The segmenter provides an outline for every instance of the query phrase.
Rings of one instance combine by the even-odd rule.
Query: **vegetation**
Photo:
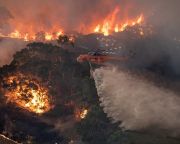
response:
[[[5,102],[0,105],[0,132],[17,141],[24,143],[33,143],[38,144],[42,143],[46,144],[56,143],[65,144],[74,141],[74,143],[97,144],[160,144],[160,140],[164,142],[163,144],[173,144],[178,143],[178,141],[165,138],[158,138],[154,136],[140,134],[133,132],[124,132],[117,126],[120,124],[112,124],[110,120],[103,111],[98,98],[94,81],[90,76],[89,67],[88,63],[80,64],[76,62],[77,52],[72,52],[51,44],[37,43],[31,43],[26,46],[28,47],[16,53],[11,64],[0,69],[0,78],[2,79],[4,75],[9,75],[12,73],[20,72],[26,74],[30,74],[41,79],[42,83],[48,87],[54,103],[54,109],[43,115],[36,115],[21,109],[12,104],[6,104]],[[76,109],[80,109],[85,108],[89,111],[85,119],[77,120],[75,114]],[[1,100],[4,101],[3,93],[1,91],[0,96]]]

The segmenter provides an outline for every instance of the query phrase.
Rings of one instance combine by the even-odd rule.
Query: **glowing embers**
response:
[[[81,108],[76,108],[75,112],[75,116],[77,120],[85,119],[88,113],[88,109],[84,108],[79,109]]]
[[[41,114],[49,111],[53,106],[52,107],[52,102],[48,93],[48,90],[39,83],[37,79],[35,79],[30,76],[26,76],[22,74],[18,73],[4,78],[3,81],[3,86],[5,90],[5,95],[7,103],[14,103],[18,106],[31,112],[38,113],[36,114]]]
[[[41,31],[36,33],[34,32],[21,32],[17,30],[14,30],[14,31],[6,35],[5,35],[1,33],[0,32],[0,37],[12,38],[21,39],[25,41],[49,41],[58,39],[59,36],[63,34],[63,31],[62,30],[58,30],[55,32],[47,32]]]
[[[126,20],[123,19],[119,21],[117,17],[117,16],[119,13],[119,8],[117,8],[119,7],[115,8],[113,12],[108,15],[100,24],[96,25],[95,29],[94,27],[94,32],[97,33],[102,33],[106,36],[108,36],[110,33],[115,32],[120,32],[124,31],[127,27],[132,27],[136,25],[140,25],[143,21],[143,16],[142,14],[138,16],[137,17],[132,19],[127,19],[126,17]]]

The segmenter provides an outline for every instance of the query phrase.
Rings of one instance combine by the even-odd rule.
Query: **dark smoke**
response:
[[[180,49],[179,36],[180,32],[179,30],[180,22],[177,18],[178,8],[179,1],[152,1],[148,2],[136,1],[142,4],[147,11],[148,22],[153,24],[157,34],[140,39],[136,38],[130,39],[129,35],[125,34],[127,41],[122,42],[126,47],[124,51],[132,51],[136,54],[126,62],[116,62],[105,68],[95,69],[94,76],[98,92],[105,112],[115,121],[120,121],[122,122],[120,126],[129,130],[153,130],[151,129],[166,131],[170,135],[180,135],[180,130],[179,132],[180,124],[178,120],[180,113],[179,109],[180,101],[179,93],[180,81],[180,71],[179,67],[180,61]],[[117,37],[118,41],[122,41],[122,37]],[[151,6],[151,11],[147,8]]]
[[[108,116],[112,118],[114,122],[120,121],[121,123],[120,127],[129,130],[155,130],[166,132],[170,135],[176,136],[180,134],[179,128],[180,128],[179,118],[180,114],[179,106],[180,104],[179,90],[180,84],[180,71],[179,67],[180,59],[179,57],[180,53],[179,46],[180,48],[180,43],[164,36],[159,30],[157,34],[140,39],[136,38],[131,40],[125,31],[124,35],[129,41],[123,41],[120,35],[114,38],[119,40],[124,44],[125,48],[120,49],[121,52],[127,52],[132,51],[136,54],[132,57],[130,57],[128,61],[122,61],[105,65],[107,68],[100,68],[95,70],[94,75],[95,80],[99,97],[103,107]]]
[[[32,29],[37,32],[43,29],[49,30],[54,26],[58,26],[66,31],[71,31],[86,32],[86,30],[94,21],[101,20],[118,5],[121,12],[118,16],[119,20],[125,16],[132,17],[143,13],[145,18],[145,23],[152,25],[158,34],[146,39],[135,39],[133,42],[129,41],[129,37],[125,36],[126,43],[122,42],[125,46],[126,50],[131,50],[136,53],[135,57],[124,64],[117,64],[112,66],[114,71],[105,68],[97,69],[95,72],[95,78],[100,99],[105,112],[115,121],[122,121],[121,127],[132,130],[139,130],[146,129],[150,127],[155,127],[161,129],[166,130],[172,134],[180,135],[180,124],[179,120],[180,116],[180,112],[179,108],[180,102],[179,92],[180,60],[180,47],[179,43],[180,37],[180,21],[179,17],[180,9],[179,10],[180,0],[153,0],[149,1],[141,0],[62,0],[33,0],[29,1],[17,0],[0,0],[0,32],[7,33],[16,29],[16,24],[17,22],[27,29]],[[20,42],[5,40],[0,41],[0,64],[1,66],[10,62],[13,54],[24,46],[24,42]],[[152,79],[150,73],[156,76]],[[60,127],[58,122],[57,124],[57,129]],[[121,42],[121,37],[117,40]]]
[[[156,26],[157,28],[162,30],[164,36],[172,38],[180,38],[180,31],[179,29],[180,21],[178,18],[180,1],[178,0],[168,1],[170,0],[153,0],[149,1],[139,0],[93,0],[57,0],[37,0],[26,1],[18,0],[15,1],[11,0],[0,0],[0,14],[1,12],[0,21],[0,32],[5,33],[13,32],[16,28],[17,21],[20,27],[24,27],[23,30],[32,29],[37,32],[41,31],[43,28],[48,30],[55,26],[62,28],[66,31],[70,31],[87,32],[89,26],[95,21],[102,20],[110,12],[116,7],[120,7],[119,21],[124,17],[129,17],[136,16],[143,12],[146,22]],[[13,51],[16,51],[16,48],[13,48]],[[1,49],[5,49],[2,46]],[[4,59],[0,61],[5,61]]]
[[[77,1],[69,0],[50,0],[52,1],[45,0],[41,0],[37,1],[33,0],[29,1],[15,0],[17,1],[7,0],[1,0],[0,5],[9,11],[13,17],[13,20],[22,22],[22,24],[29,25],[33,22],[37,25],[37,30],[39,29],[39,25],[47,28],[45,29],[51,28],[54,24],[58,24],[58,25],[63,27],[67,31],[72,30],[76,30],[83,31],[83,26],[84,28],[91,23],[96,20],[101,19],[104,17],[116,7],[119,6],[122,14],[118,15],[120,20],[124,15],[125,17],[124,13],[130,17],[137,14],[141,13],[145,14],[146,20],[153,24],[155,24],[159,26],[163,26],[165,29],[176,32],[177,29],[180,23],[178,16],[179,9],[178,7],[180,3],[178,0],[168,1],[170,0],[155,0],[151,1],[137,0],[110,0],[112,1],[106,0],[75,0]],[[0,14],[7,15],[7,11],[6,10]],[[81,29],[80,27],[81,24]]]

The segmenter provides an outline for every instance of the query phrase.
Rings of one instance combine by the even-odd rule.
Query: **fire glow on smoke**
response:
[[[58,32],[58,30],[54,32],[46,32],[42,31],[37,33],[31,32],[23,33],[18,30],[16,30],[7,35],[5,35],[1,33],[0,32],[0,37],[5,37],[14,38],[21,39],[25,41],[32,41],[39,40],[43,40],[47,41],[59,39],[57,38],[64,33],[62,32],[64,31],[60,30]]]
[[[104,16],[100,17],[98,17],[89,22],[89,24],[84,26],[85,31],[80,30],[82,26],[81,25],[77,26],[76,31],[84,34],[95,33],[101,33],[107,36],[114,32],[121,32],[125,30],[129,27],[132,27],[136,25],[141,25],[144,21],[144,15],[142,14],[137,15],[133,17],[129,17],[127,12],[123,12],[119,7],[115,7],[115,8]],[[30,41],[41,40],[48,41],[55,40],[66,31],[74,31],[71,29],[65,29],[61,24],[61,23],[54,22],[54,24],[52,24],[52,27],[47,28],[43,26],[43,24],[38,25],[32,22],[31,22],[30,26],[26,27],[28,26],[22,22],[24,21],[12,20],[11,24],[13,27],[12,31],[9,33],[3,34],[5,33],[0,32],[0,37],[5,37],[21,39],[25,41]],[[54,21],[50,22],[53,23],[53,22]],[[84,23],[83,20],[82,23]]]
[[[50,97],[48,94],[48,90],[44,87],[36,80],[30,77],[31,76],[27,76],[17,73],[19,74],[12,75],[3,79],[4,87],[6,87],[5,94],[6,99],[7,103],[13,103],[22,108],[34,113],[41,114],[46,112],[50,110],[53,106],[52,106]]]
[[[113,11],[113,12],[108,15],[107,16],[102,22],[95,27],[94,32],[97,33],[102,33],[106,36],[108,36],[110,33],[115,32],[120,32],[124,31],[127,27],[132,27],[136,25],[140,25],[143,21],[143,18],[144,20],[142,13],[141,15],[137,17],[132,19],[126,18],[126,20],[119,21],[117,20],[117,16],[119,12],[120,11],[118,7],[116,7]]]

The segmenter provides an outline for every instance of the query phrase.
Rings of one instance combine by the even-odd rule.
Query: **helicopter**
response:
[[[130,51],[130,56],[112,56],[106,53],[105,54],[105,50],[97,50],[93,52],[89,52],[86,54],[81,54],[78,58],[77,56],[77,61],[80,63],[87,61],[87,62],[97,64],[102,64],[109,61],[125,61],[129,59],[129,57],[131,57],[135,55],[136,54]]]

